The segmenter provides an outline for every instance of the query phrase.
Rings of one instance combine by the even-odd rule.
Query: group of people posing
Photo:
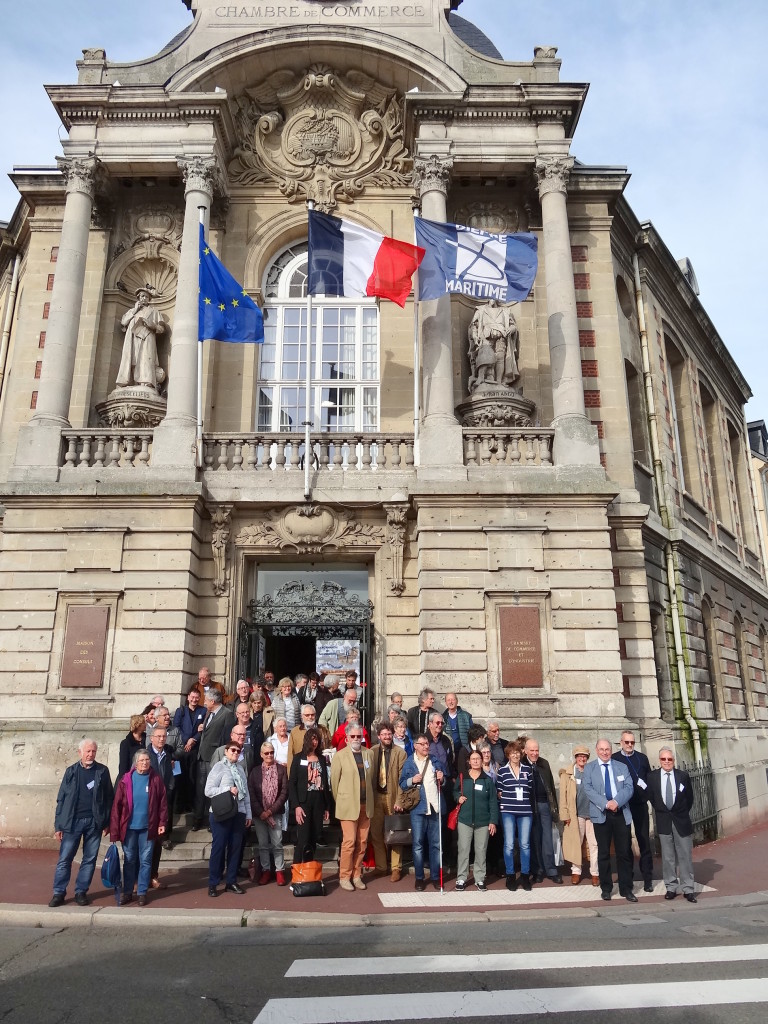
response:
[[[50,906],[63,904],[74,856],[82,839],[82,861],[75,885],[75,902],[86,905],[102,831],[122,844],[125,862],[121,902],[146,904],[149,890],[164,888],[158,871],[162,849],[171,847],[174,810],[192,810],[194,831],[207,826],[212,836],[207,893],[217,897],[222,880],[227,891],[241,896],[246,830],[254,828],[259,853],[250,873],[255,883],[288,885],[284,849],[289,823],[295,824],[294,864],[313,860],[325,826],[333,814],[342,828],[338,885],[349,892],[366,888],[363,866],[370,843],[375,863],[371,877],[387,875],[394,884],[403,878],[403,846],[386,841],[393,815],[408,815],[416,891],[439,886],[452,870],[458,892],[470,885],[470,859],[475,888],[484,892],[489,873],[505,877],[507,888],[527,890],[546,879],[563,884],[555,850],[560,841],[572,884],[581,882],[583,845],[586,840],[591,881],[610,900],[613,887],[610,851],[615,850],[620,895],[634,903],[631,826],[638,840],[640,871],[646,890],[653,890],[648,801],[655,807],[668,900],[677,895],[678,878],[686,899],[695,903],[690,818],[693,795],[688,774],[674,767],[674,754],[666,747],[660,753],[661,768],[653,772],[629,730],[621,735],[621,749],[614,753],[609,740],[598,740],[595,761],[586,745],[573,748],[573,764],[560,769],[558,794],[551,768],[532,736],[503,741],[497,721],[481,726],[459,704],[455,693],[445,694],[445,711],[436,710],[433,690],[422,689],[416,706],[404,713],[402,695],[395,693],[385,713],[372,721],[373,746],[357,705],[361,692],[354,672],[326,687],[316,674],[238,683],[231,703],[205,668],[172,718],[159,695],[136,717],[120,747],[120,767],[114,794],[108,768],[95,762],[96,742],[83,739],[78,763],[67,769],[59,791],[54,832],[62,844]]]

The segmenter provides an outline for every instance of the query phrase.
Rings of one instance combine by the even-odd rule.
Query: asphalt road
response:
[[[148,920],[111,928],[5,928],[0,931],[0,1024],[84,1024],[152,1019],[163,1024],[332,1024],[400,1020],[447,1021],[540,1020],[608,1022],[630,1013],[645,1024],[764,1024],[768,1010],[768,905],[707,909],[702,902],[696,908],[634,912],[622,905],[598,918],[575,915],[478,923],[434,924],[411,921],[395,927],[323,928],[310,919],[306,930],[267,927],[199,930],[151,926]]]

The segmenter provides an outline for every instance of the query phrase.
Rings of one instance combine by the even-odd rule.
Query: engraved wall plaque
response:
[[[60,687],[97,688],[103,686],[103,679],[109,618],[109,607],[94,605],[71,605],[67,610]]]
[[[543,686],[540,614],[539,608],[528,606],[511,606],[506,605],[498,607],[499,625],[501,677],[502,688],[530,688]]]

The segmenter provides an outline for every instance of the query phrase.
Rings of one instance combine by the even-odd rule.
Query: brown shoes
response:
[[[391,883],[396,883],[400,881],[402,876],[400,869],[393,869],[391,873],[390,880]]]
[[[579,874],[572,874],[571,877],[571,884],[573,885],[577,885],[580,883],[581,879],[581,875]]]
[[[597,888],[600,884],[599,876],[596,876],[592,875],[591,877],[592,885]]]

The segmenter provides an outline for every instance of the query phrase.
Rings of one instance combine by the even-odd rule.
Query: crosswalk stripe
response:
[[[377,893],[380,903],[388,909],[420,908],[463,909],[478,907],[499,909],[545,905],[562,906],[600,902],[600,890],[588,885],[562,887],[553,885],[538,887],[532,893],[493,888],[481,893],[471,888],[460,893],[451,887],[442,892],[390,891]],[[666,887],[662,881],[657,881],[651,894],[640,888],[634,893],[641,902],[655,896],[665,895]],[[696,885],[696,893],[717,892],[709,885]],[[615,891],[613,905],[624,905],[624,899]]]
[[[286,972],[286,977],[340,977],[437,973],[496,972],[500,971],[643,966],[709,962],[742,962],[768,959],[768,943],[736,946],[685,947],[650,949],[597,950],[567,950],[555,952],[519,953],[476,954],[448,955],[428,955],[341,959],[337,958],[295,960]]]
[[[367,1021],[413,1021],[419,1019],[505,1017],[550,1013],[754,1003],[768,1003],[768,977],[726,980],[589,986],[584,987],[418,993],[354,996],[317,996],[269,1000],[253,1024],[363,1024]]]

